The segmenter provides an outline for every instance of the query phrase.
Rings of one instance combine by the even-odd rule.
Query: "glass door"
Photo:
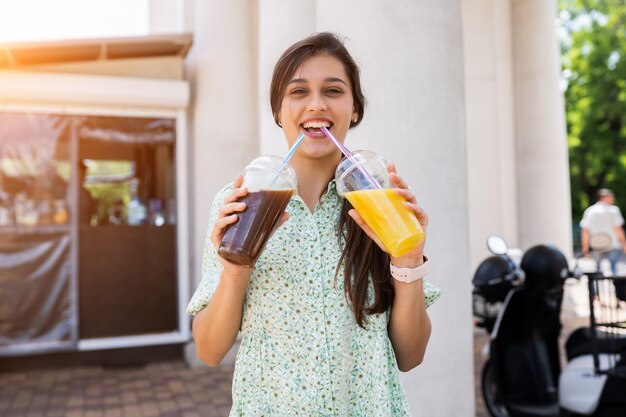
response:
[[[84,167],[85,175],[80,179],[81,211],[85,213],[79,227],[78,242],[80,339],[115,337],[177,331],[178,325],[176,271],[176,241],[175,146],[176,128],[174,119],[87,116],[80,119],[78,126],[78,167]]]

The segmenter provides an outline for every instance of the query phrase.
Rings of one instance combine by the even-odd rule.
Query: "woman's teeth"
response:
[[[303,124],[303,127],[308,130],[311,129],[319,129],[323,127],[330,128],[331,124],[327,122],[308,122]]]

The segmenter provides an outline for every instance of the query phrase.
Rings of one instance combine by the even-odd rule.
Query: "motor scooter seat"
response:
[[[569,361],[576,357],[584,355],[589,355],[593,353],[593,345],[591,335],[591,331],[589,327],[583,327],[572,332],[567,341],[565,347],[567,359]],[[598,353],[619,354],[626,350],[626,336],[616,337],[616,335],[600,331],[596,331],[597,341]]]

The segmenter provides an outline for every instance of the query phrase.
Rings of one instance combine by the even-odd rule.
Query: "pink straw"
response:
[[[370,173],[363,169],[356,159],[348,149],[335,138],[332,134],[326,127],[322,126],[321,129],[322,131],[341,151],[357,168],[372,184],[376,188],[381,189],[382,187],[374,177],[372,177]]]
[[[342,144],[338,141],[326,127],[322,126],[321,129],[324,134],[337,146],[346,157],[351,159],[354,158],[350,151]]]

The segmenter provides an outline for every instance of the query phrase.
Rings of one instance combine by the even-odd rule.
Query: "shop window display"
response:
[[[176,128],[174,119],[22,113],[4,112],[0,117],[0,355],[26,354],[75,349],[80,339],[164,332],[176,330],[176,219],[175,160]]]

